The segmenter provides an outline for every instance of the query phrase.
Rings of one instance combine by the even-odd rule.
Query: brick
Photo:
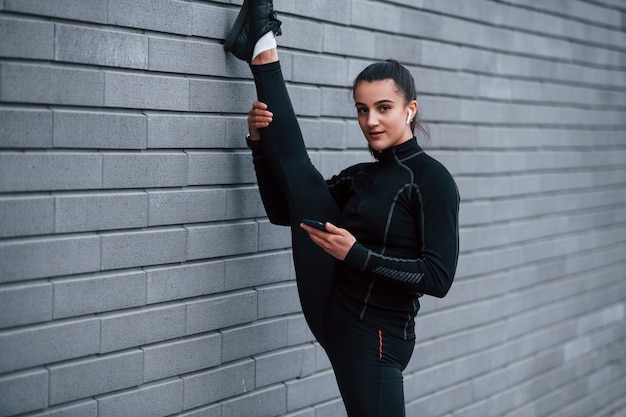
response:
[[[72,20],[78,20],[102,23],[106,23],[107,19],[107,15],[106,4],[99,0],[55,0],[43,2],[36,0],[5,0],[5,10],[10,11],[64,18]]]
[[[598,331],[586,336],[581,336],[563,345],[563,352],[565,361],[569,361],[584,355],[595,349],[597,349],[603,346],[614,342],[614,336],[611,328]]]
[[[149,222],[150,226],[171,224],[194,223],[206,222],[224,219],[226,211],[226,201],[227,191],[223,189],[187,189],[185,190],[159,191],[149,191],[149,213],[150,217]]]
[[[0,282],[7,282],[81,273],[97,271],[100,267],[100,238],[96,236],[87,236],[50,238],[42,239],[28,239],[0,242],[0,263],[4,272],[0,275]]]
[[[98,404],[96,400],[87,400],[51,408],[44,411],[29,415],[29,417],[97,417],[98,409]]]
[[[168,39],[164,38],[150,37],[149,70],[155,71],[192,74],[213,75],[224,75],[226,72],[226,64],[224,51],[222,45]]]
[[[47,22],[38,22],[18,19],[0,18],[0,38],[4,40],[0,45],[0,56],[10,56],[16,58],[24,58],[52,60],[54,52],[54,25]]]
[[[328,371],[294,381],[286,382],[287,390],[287,411],[292,411],[335,398],[340,396],[333,371]]]
[[[348,124],[343,121],[337,121],[325,119],[326,120],[321,120],[321,136],[316,144],[318,148],[345,150],[347,147],[347,140],[348,134],[347,130]]]
[[[222,407],[222,417],[268,417],[282,415],[286,412],[286,389],[283,385],[254,391],[253,392],[237,398],[223,402]]]
[[[325,87],[321,89],[321,116],[335,116],[351,118],[355,117],[354,103],[352,97],[352,92],[346,88]]]
[[[233,148],[242,148],[246,147],[245,138],[248,133],[248,127],[245,115],[237,115],[239,116],[228,117],[224,117],[226,127],[226,131],[222,138],[213,139],[217,147],[220,143],[218,140],[224,140],[222,147]],[[251,107],[251,103],[249,103],[249,111]]]
[[[324,348],[321,347],[318,342],[314,342],[316,356],[315,361],[315,371],[319,371],[331,369],[332,366]]]
[[[201,407],[188,412],[182,413],[177,416],[182,417],[222,417],[221,411],[221,404],[217,404],[206,407]]]
[[[200,148],[221,147],[225,147],[225,121],[224,117],[220,117],[200,115],[170,115],[151,113],[147,113],[148,135],[148,148]],[[241,141],[245,138],[245,134],[241,134]]]
[[[38,196],[29,197],[24,196],[20,197],[0,197],[0,237],[13,237],[52,233],[54,230],[54,200],[48,196]]]
[[[432,66],[453,69],[458,69],[460,65],[459,46],[446,44],[437,42],[422,41],[420,49],[421,55],[421,62],[427,62]]]
[[[148,226],[148,194],[141,192],[131,192],[113,193],[104,192],[104,193],[54,194],[55,208],[54,220],[56,232],[61,233],[83,231],[120,229],[142,227]]]
[[[80,277],[64,278],[52,280],[54,291],[54,318],[69,317],[140,306],[146,304],[146,274],[143,270],[119,273],[92,275]]]
[[[52,146],[52,112],[48,110],[0,108],[0,125],[4,127],[0,131],[0,148],[43,148]]]
[[[100,325],[98,320],[93,318],[83,319],[28,327],[15,330],[7,330],[0,333],[0,350],[4,353],[0,359],[0,373],[8,372],[29,367],[65,360],[96,353],[100,342]]]
[[[67,190],[81,188],[100,188],[102,181],[101,173],[102,167],[101,157],[96,154],[31,152],[25,153],[7,153],[0,154],[0,191],[34,191],[55,189],[60,190]]]
[[[188,111],[190,106],[189,87],[189,81],[184,78],[169,76],[162,76],[106,71],[104,75],[104,104],[108,107],[117,107],[182,111]]]
[[[220,292],[224,290],[224,265],[223,261],[191,263],[181,265],[162,267],[148,267],[143,269],[147,272],[147,303],[153,303],[195,297]]]
[[[278,319],[274,320],[259,322],[236,328],[222,331],[223,348],[223,361],[225,362],[242,358],[264,352],[286,347],[288,334],[287,327],[287,320],[283,319]]]
[[[458,99],[452,99],[445,97],[422,97],[420,104],[420,108],[421,118],[429,123],[433,121],[437,122],[459,120],[463,115],[463,120],[472,120],[478,122],[475,118],[478,113],[487,118],[490,111],[497,114],[497,110],[493,108],[495,104],[486,105],[481,109],[479,104],[472,114],[462,114],[469,113],[468,106],[460,103]]]
[[[141,35],[116,31],[104,30],[57,24],[55,28],[55,59],[59,61],[72,62],[105,66],[144,69],[148,69],[148,38]]]
[[[497,69],[501,59],[499,55],[492,51],[483,51],[468,47],[465,47],[460,49],[459,63],[460,69],[469,70],[480,72],[492,73],[495,67]],[[504,71],[498,71],[498,73],[504,73]],[[528,65],[526,62],[524,65]]]
[[[321,52],[325,42],[324,32],[325,28],[320,23],[301,19],[295,19],[282,15],[278,18],[282,21],[281,29],[290,35],[282,38],[279,41],[281,47],[293,48],[299,50],[304,50],[314,52]]]
[[[256,217],[261,217],[266,216],[259,192],[257,187],[241,187],[243,188],[227,189],[226,192],[226,219],[236,219]]]
[[[0,100],[13,102],[97,106],[103,106],[104,77],[102,71],[58,67],[43,65],[29,65],[1,63],[0,68]]]
[[[234,153],[214,152],[204,152],[188,151],[188,164],[189,168],[188,181],[189,185],[229,184],[242,183],[251,183],[255,182],[255,176],[252,162],[252,158],[249,152]]]
[[[0,397],[2,401],[0,408],[0,416],[6,417],[44,408],[48,406],[48,372],[44,369],[36,369],[0,377]]]
[[[225,39],[231,28],[238,12],[236,10],[212,5],[192,3],[192,34],[198,36],[217,39]]]
[[[225,224],[221,224],[206,226],[187,226],[187,260],[219,257],[230,255],[256,252],[258,245],[258,231],[257,224],[253,222],[244,222],[246,223]]]
[[[325,24],[323,27],[323,51],[326,53],[353,56],[357,56],[363,58],[374,58],[377,48],[376,44],[377,36],[374,32],[335,25]]]
[[[321,110],[323,105],[320,88],[316,87],[302,86],[288,85],[287,87],[289,95],[292,101],[295,112],[299,116],[318,116],[326,113]]]
[[[291,346],[299,345],[307,342],[311,342],[315,340],[315,339],[308,326],[305,320],[303,315],[298,315],[287,318],[288,326],[288,345]]]
[[[185,246],[186,234],[184,229],[178,228],[160,228],[143,231],[102,233],[102,269],[112,269],[168,263],[185,261]]]
[[[297,378],[309,376],[315,372],[315,347],[311,345],[301,346],[263,354],[254,357],[256,364],[256,381],[255,385],[257,388]]]
[[[78,360],[61,364],[49,366],[50,378],[50,404],[60,404],[66,402],[135,386],[140,385],[143,379],[143,353],[139,350],[131,350],[124,352]]]
[[[69,148],[122,149],[145,149],[147,133],[146,119],[144,115],[128,113],[113,113],[54,110],[54,131],[53,135],[54,147]]]
[[[147,382],[201,370],[219,365],[221,362],[221,337],[218,333],[205,336],[201,336],[183,339],[172,342],[162,343],[141,348],[144,352],[144,381]]]
[[[98,397],[98,415],[104,417],[111,417],[124,416],[129,417],[152,416],[156,417],[170,415],[182,411],[183,385],[183,381],[179,379],[174,379],[148,385],[144,385],[140,387],[114,394]]]
[[[257,289],[258,295],[258,314],[259,318],[266,318],[300,312],[301,310],[296,283],[291,283],[279,284]]]
[[[126,348],[139,346],[179,337],[185,334],[185,307],[181,304],[174,304],[147,308],[143,308],[115,313],[109,313],[101,316],[101,341],[100,352],[110,352]]]
[[[250,109],[250,105],[256,98],[256,93],[253,84],[249,82],[239,82],[215,80],[207,80],[189,79],[190,103],[189,110],[196,112],[220,112],[247,113]]]
[[[181,152],[161,153],[145,152],[147,153],[103,153],[103,161],[102,176],[103,186],[107,188],[124,188],[165,187],[182,186],[187,184],[187,156]]]
[[[351,22],[353,26],[368,28],[377,31],[386,31],[390,28],[394,28],[397,32],[401,26],[401,14],[397,12],[392,5],[368,1],[355,1],[351,10]]]
[[[190,301],[186,303],[186,329],[185,334],[189,335],[223,328],[254,321],[257,317],[257,305],[256,292],[251,290],[249,291],[239,292],[225,295],[208,297]]]
[[[285,414],[285,417],[316,417],[315,409],[311,408],[306,408],[308,409],[300,410],[296,411],[292,413]]]
[[[395,59],[406,64],[419,64],[422,53],[421,48],[422,43],[412,38],[408,38],[400,36],[383,33],[374,33],[370,35],[365,35],[368,32],[360,31],[359,36],[365,36],[366,44],[372,44],[371,49],[367,54],[359,54],[356,56],[375,58],[379,60],[383,60],[391,58]],[[352,42],[356,45],[352,46],[358,49],[357,42]],[[369,38],[373,36],[373,41]],[[372,50],[374,54],[372,57]]]
[[[268,221],[258,220],[259,236],[259,251],[263,251],[280,249],[291,248],[291,233],[289,227],[279,226],[273,225]]]
[[[192,9],[191,4],[187,2],[175,0],[110,0],[108,4],[108,23],[121,26],[127,26],[164,32],[191,35]]]
[[[290,271],[291,255],[288,251],[282,253],[264,254],[241,258],[225,260],[225,289],[228,290],[251,287],[271,283],[285,281],[291,279]]]
[[[34,283],[11,285],[7,285],[0,287],[0,328],[4,328],[52,320],[52,284],[45,282],[39,283]]]
[[[348,77],[348,68],[347,63],[344,59],[333,57],[325,57],[317,55],[293,54],[293,61],[294,81],[305,83],[323,85],[330,85],[341,86],[346,84]]]
[[[316,3],[296,3],[280,0],[276,3],[275,7],[279,14],[282,13],[290,13],[311,18],[315,18],[316,20],[329,21],[341,24],[346,24],[350,23],[350,4],[338,3],[331,0],[323,0]]]
[[[341,399],[335,399],[315,406],[315,417],[347,417],[347,412],[344,404]]]
[[[182,377],[184,384],[184,410],[187,410],[231,397],[254,389],[254,360],[246,360],[240,362],[225,366],[212,370],[198,373]]]
[[[624,316],[624,304],[613,304],[615,305],[608,306],[599,311],[578,318],[577,323],[577,334],[580,335],[590,331],[592,331],[619,321],[623,320]]]

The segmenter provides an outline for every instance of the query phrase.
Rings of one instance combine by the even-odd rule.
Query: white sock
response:
[[[276,48],[277,44],[274,33],[271,29],[269,32],[268,32],[259,39],[255,45],[252,56],[252,61],[261,53],[268,50]]]

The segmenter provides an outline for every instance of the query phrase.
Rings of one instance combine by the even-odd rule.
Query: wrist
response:
[[[260,137],[257,139],[253,138],[250,134],[247,134],[246,137],[246,143],[249,148],[252,149],[260,148],[261,146]]]

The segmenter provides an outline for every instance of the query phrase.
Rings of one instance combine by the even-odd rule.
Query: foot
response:
[[[226,39],[224,49],[233,53],[236,57],[249,63],[252,61],[252,56],[255,45],[259,38],[270,31],[273,31],[276,36],[281,35],[280,22],[276,17],[273,7],[273,0],[245,0],[231,30]]]
[[[262,65],[267,64],[278,61],[278,54],[277,49],[271,49],[262,52],[252,59],[251,65]]]

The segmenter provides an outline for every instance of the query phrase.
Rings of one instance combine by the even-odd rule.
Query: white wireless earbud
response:
[[[407,119],[406,124],[410,124],[412,120],[412,113],[409,109],[408,114],[408,115]]]

